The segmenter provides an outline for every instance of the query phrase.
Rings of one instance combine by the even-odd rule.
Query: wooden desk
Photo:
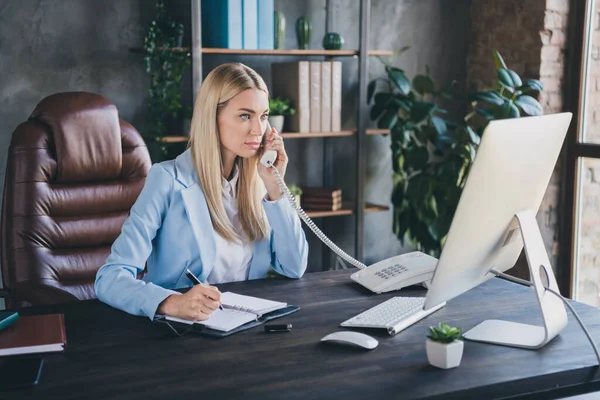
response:
[[[381,341],[373,352],[319,343],[321,337],[339,329],[340,322],[399,293],[376,295],[351,282],[348,270],[308,274],[301,280],[274,279],[219,285],[220,289],[284,301],[301,306],[302,310],[279,321],[294,324],[290,333],[267,334],[259,327],[221,339],[212,339],[192,334],[179,338],[170,336],[163,327],[152,324],[147,318],[131,316],[95,301],[42,309],[22,310],[22,315],[31,312],[64,312],[66,317],[68,350],[61,354],[46,355],[39,387],[32,389],[0,393],[1,399],[154,399],[298,398],[494,399],[537,392],[532,398],[553,398],[567,393],[557,388],[568,387],[570,393],[598,390],[600,383],[593,352],[575,320],[569,315],[569,324],[561,334],[541,350],[535,351],[466,342],[462,364],[455,370],[440,370],[428,365],[424,344],[427,327],[444,320],[468,330],[484,319],[493,317],[525,322],[537,322],[533,294],[524,287],[498,279],[494,279],[448,303],[444,308],[395,336],[373,330],[367,331]],[[600,338],[600,310],[578,303],[574,305],[594,337]],[[405,295],[424,295],[424,290],[401,291]]]

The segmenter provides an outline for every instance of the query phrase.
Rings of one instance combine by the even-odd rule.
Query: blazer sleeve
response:
[[[301,220],[287,200],[282,196],[279,200],[273,201],[268,201],[263,198],[263,203],[267,219],[271,227],[271,236],[270,240],[271,250],[271,259],[274,270],[283,275],[292,278],[298,278],[302,277],[307,268],[308,254],[308,243],[301,225]]]
[[[147,260],[152,250],[152,241],[161,225],[170,204],[170,199],[174,184],[174,178],[159,164],[155,164],[150,169],[146,179],[145,184],[123,225],[121,233],[112,245],[111,252],[105,263],[97,272],[95,283],[95,290],[99,300],[114,307],[135,315],[153,318],[160,303],[170,295],[180,293],[166,289],[152,283],[147,283],[137,278],[137,274],[144,269]]]

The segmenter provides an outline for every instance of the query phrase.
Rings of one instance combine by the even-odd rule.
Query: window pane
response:
[[[585,88],[584,101],[581,106],[584,113],[584,121],[582,138],[584,143],[589,143],[600,144],[600,0],[594,0],[593,8],[588,15],[588,30],[589,40],[586,59],[583,63],[584,71],[583,75],[586,79],[582,82]]]
[[[580,182],[577,219],[579,227],[576,240],[577,246],[576,273],[577,284],[576,299],[593,306],[600,307],[600,159],[583,158],[580,165],[579,178]]]

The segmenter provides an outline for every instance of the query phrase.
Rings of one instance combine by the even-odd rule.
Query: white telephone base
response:
[[[431,280],[434,272],[437,265],[438,259],[418,251],[414,251],[387,259],[376,263],[351,275],[351,279],[377,294],[401,289],[405,287],[418,284],[422,284],[426,287]]]

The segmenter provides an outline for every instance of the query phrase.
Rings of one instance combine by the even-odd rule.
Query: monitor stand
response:
[[[546,291],[545,286],[560,293],[542,238],[534,213],[530,210],[518,212],[515,216],[518,222],[534,289],[542,315],[543,325],[539,326],[499,320],[486,320],[462,335],[468,340],[531,349],[540,348],[554,338],[567,324],[567,316],[562,300],[550,292]]]

